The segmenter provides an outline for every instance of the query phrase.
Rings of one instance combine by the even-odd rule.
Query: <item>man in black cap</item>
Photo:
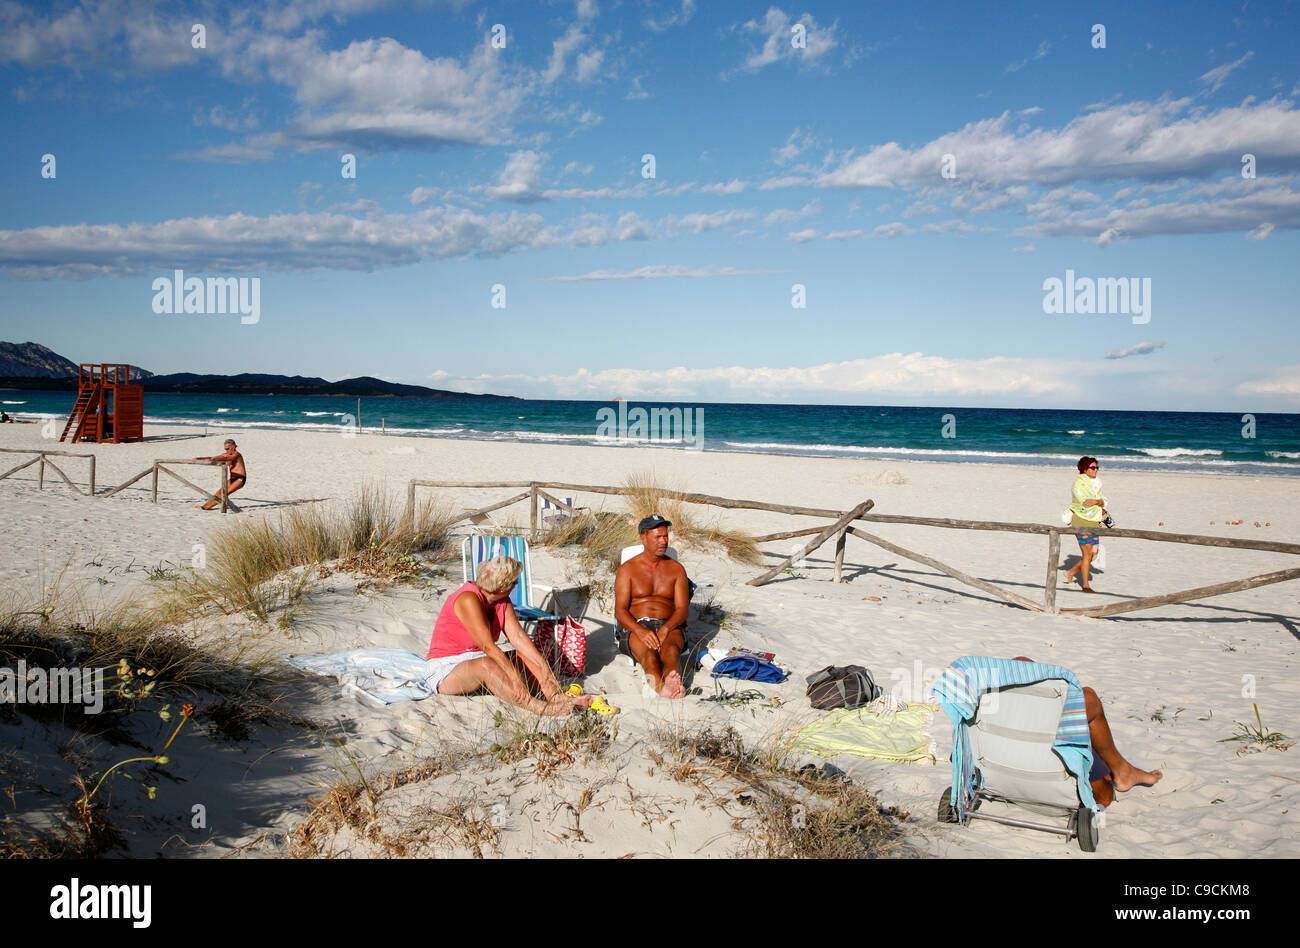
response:
[[[615,602],[616,634],[619,650],[632,656],[645,670],[648,683],[663,698],[680,698],[686,695],[679,668],[680,654],[685,647],[684,626],[689,610],[689,587],[684,567],[667,556],[669,521],[656,514],[641,520],[638,529],[644,550],[624,563],[617,572],[615,582]]]

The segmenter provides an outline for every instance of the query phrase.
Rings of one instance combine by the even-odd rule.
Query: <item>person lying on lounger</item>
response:
[[[680,672],[680,655],[685,646],[684,631],[689,609],[689,587],[684,567],[667,556],[669,521],[656,514],[640,521],[638,530],[644,549],[621,566],[616,574],[615,597],[616,639],[620,651],[633,657],[644,668],[649,685],[663,698],[680,698],[686,695]]]
[[[520,625],[509,597],[523,569],[520,561],[499,554],[481,565],[475,581],[465,583],[447,598],[436,620],[426,664],[426,685],[438,695],[467,695],[484,688],[503,700],[541,715],[562,716],[574,709],[591,707],[595,695],[569,696],[563,693],[552,669]],[[515,650],[507,653],[496,644],[503,632]]]
[[[1081,689],[1084,695],[1091,743],[1094,754],[1093,766],[1089,778],[1094,797],[1100,806],[1110,806],[1115,798],[1115,791],[1124,792],[1135,786],[1152,786],[1164,776],[1160,770],[1146,771],[1135,767],[1124,758],[1117,749],[1099,697],[1092,688],[1085,686]],[[1034,660],[1019,655],[1015,660],[1029,662]]]

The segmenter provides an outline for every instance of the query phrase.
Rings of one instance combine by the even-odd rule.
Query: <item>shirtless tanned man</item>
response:
[[[679,668],[680,655],[685,646],[684,627],[689,611],[688,580],[683,566],[667,556],[669,522],[656,514],[641,521],[638,530],[644,550],[620,566],[615,578],[615,601],[616,635],[621,650],[630,654],[643,668],[650,686],[663,698],[682,698],[686,695]]]
[[[224,446],[225,451],[222,455],[207,457],[195,457],[192,461],[213,464],[226,463],[230,469],[226,493],[228,499],[230,494],[243,487],[247,482],[247,475],[243,455],[238,452],[236,442],[232,439],[226,439]],[[221,503],[221,495],[219,491],[202,504],[192,505],[197,509],[211,510]]]

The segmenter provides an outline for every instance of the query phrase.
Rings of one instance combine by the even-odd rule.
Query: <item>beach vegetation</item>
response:
[[[1239,742],[1243,745],[1238,750],[1238,756],[1260,752],[1269,749],[1284,751],[1294,746],[1295,742],[1282,733],[1268,729],[1262,723],[1261,715],[1257,704],[1253,704],[1256,721],[1254,725],[1247,722],[1236,722],[1238,733],[1226,738],[1221,739],[1217,742]]]
[[[672,522],[669,535],[684,547],[719,550],[732,559],[747,565],[759,564],[762,558],[751,533],[721,526],[720,515],[697,512],[694,505],[684,499],[686,492],[674,486],[662,482],[655,473],[642,471],[629,474],[624,480],[628,492],[625,496],[632,524],[657,513]],[[632,537],[629,543],[636,542],[635,526],[630,528]]]
[[[338,510],[315,505],[295,506],[281,512],[276,519],[243,520],[212,535],[208,542],[205,566],[178,577],[168,585],[168,605],[178,616],[199,616],[214,608],[227,616],[245,612],[266,623],[275,615],[292,617],[316,581],[339,571],[361,576],[357,592],[418,578],[426,566],[444,563],[456,556],[451,533],[457,516],[439,499],[427,498],[409,516],[375,485],[366,485],[351,501]]]
[[[282,702],[303,688],[297,674],[260,651],[256,644],[238,636],[218,636],[203,642],[169,624],[157,603],[137,596],[106,605],[85,600],[81,589],[67,584],[62,574],[33,601],[11,594],[0,601],[0,666],[38,671],[49,680],[72,669],[81,670],[94,685],[76,698],[51,693],[49,701],[0,704],[0,717],[31,719],[59,746],[59,761],[11,782],[7,796],[0,796],[0,856],[84,858],[102,855],[127,844],[124,833],[113,823],[112,812],[126,804],[111,791],[120,778],[135,783],[150,801],[158,791],[156,776],[166,776],[176,754],[193,754],[204,741],[224,736],[249,736],[248,721],[262,721],[301,726],[306,722],[281,710]]]
[[[837,771],[833,775],[809,766],[796,771],[785,765],[790,735],[780,727],[749,747],[731,725],[715,730],[713,725],[699,725],[693,728],[660,728],[650,736],[663,754],[660,758],[673,780],[694,785],[713,796],[716,805],[741,808],[732,824],[740,841],[735,854],[743,857],[824,859],[902,857],[917,855],[907,843],[902,830],[908,814],[881,805],[869,791]]]

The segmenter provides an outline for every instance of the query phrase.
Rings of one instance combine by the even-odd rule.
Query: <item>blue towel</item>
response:
[[[323,676],[336,676],[345,686],[353,686],[384,706],[407,700],[418,700],[433,694],[425,684],[426,660],[408,650],[392,648],[363,649],[323,656],[296,656],[288,658],[287,662],[297,668]]]
[[[742,656],[731,656],[718,661],[712,669],[711,676],[715,678],[726,677],[763,683],[782,683],[789,677],[784,670],[774,664],[754,657]]]
[[[1068,690],[1053,748],[1077,780],[1080,801],[1095,812],[1099,811],[1088,778],[1093,763],[1085,701],[1081,686],[1072,672],[1060,666],[986,657],[964,656],[950,665],[932,691],[952,721],[954,738],[952,755],[953,781],[951,802],[963,820],[975,788],[975,776],[967,725],[974,716],[981,695],[986,691],[1011,685],[1028,684],[1050,679],[1060,679],[1067,682]]]

